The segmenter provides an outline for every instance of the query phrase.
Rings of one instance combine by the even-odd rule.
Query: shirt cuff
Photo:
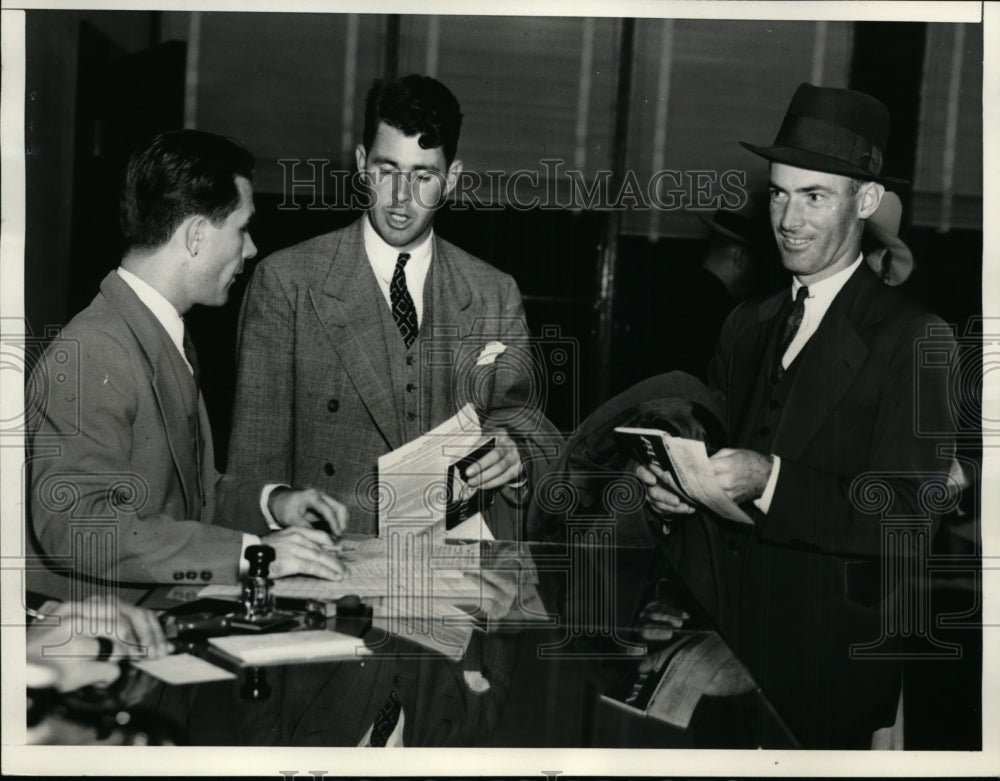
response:
[[[243,533],[242,545],[240,553],[238,571],[238,576],[241,578],[247,575],[249,571],[249,563],[245,556],[246,549],[251,546],[261,544],[261,539],[256,535],[248,533]]]
[[[517,490],[524,488],[528,482],[528,476],[526,468],[522,462],[519,474],[518,475],[515,480],[508,482],[505,487]]]
[[[274,518],[268,507],[270,497],[275,488],[282,487],[291,487],[283,484],[266,484],[262,490],[260,498],[260,510],[266,522],[270,529],[276,531],[282,528]]]
[[[776,487],[781,462],[779,456],[773,454],[773,464],[771,472],[764,490],[761,496],[757,499],[753,500],[753,504],[762,512],[766,515],[768,513]]]

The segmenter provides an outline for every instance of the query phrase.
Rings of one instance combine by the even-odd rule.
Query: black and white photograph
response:
[[[2,234],[0,238],[0,515],[2,559],[4,773],[26,775],[465,776],[994,775],[1000,771],[996,513],[991,432],[998,390],[990,383],[1000,331],[991,202],[996,204],[1000,7],[989,2],[510,2],[491,7],[455,2],[60,3],[4,1],[2,15]]]

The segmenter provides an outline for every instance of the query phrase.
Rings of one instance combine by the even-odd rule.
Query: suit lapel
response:
[[[434,270],[434,282],[431,292],[433,299],[432,304],[436,322],[450,326],[454,325],[465,324],[469,317],[468,311],[472,298],[472,292],[470,283],[463,271],[461,262],[446,244],[440,241],[435,234],[433,238],[432,263]],[[428,294],[425,289],[425,301]]]
[[[446,420],[456,412],[455,394],[463,379],[457,374],[467,368],[463,352],[458,346],[459,341],[472,331],[474,316],[479,311],[471,309],[472,289],[461,260],[450,248],[435,235],[433,239],[433,260],[424,293],[425,305],[425,317],[420,330],[421,339],[443,340],[455,346],[452,363],[442,366],[438,360],[425,360],[429,356],[426,346],[421,349],[423,380],[425,385],[429,383],[429,390],[426,394],[422,411],[430,427]],[[441,354],[441,349],[434,349],[435,354]],[[432,313],[433,320],[427,317],[427,313]]]
[[[387,443],[393,448],[403,445],[391,390],[391,368],[385,347],[379,308],[385,304],[364,250],[362,224],[360,219],[332,250],[333,259],[322,289],[308,293],[314,309],[342,363],[355,389]]]
[[[116,272],[112,270],[101,283],[101,292],[109,302],[122,316],[125,323],[136,339],[148,362],[151,385],[159,410],[171,456],[177,470],[189,518],[200,518],[201,505],[198,481],[197,447],[190,434],[188,411],[186,407],[184,382],[190,382],[190,374],[164,328]],[[210,438],[210,430],[205,428],[205,439]]]
[[[799,362],[780,423],[775,433],[774,450],[792,459],[800,457],[804,449],[855,379],[868,355],[868,349],[857,328],[869,311],[866,302],[870,291],[867,267],[863,262],[835,298],[817,330],[797,358]]]

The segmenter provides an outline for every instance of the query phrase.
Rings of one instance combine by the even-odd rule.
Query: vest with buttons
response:
[[[425,325],[432,321],[432,296],[423,295],[423,311],[417,339],[407,348],[388,304],[379,307],[380,316],[386,349],[389,360],[392,395],[397,402],[395,406],[399,428],[404,443],[419,437],[429,429],[428,410],[423,408],[425,399],[429,404],[429,388],[420,387],[422,380],[429,381],[428,377],[422,378],[420,356],[421,342],[430,331]],[[432,289],[433,263],[424,282],[424,290]],[[384,295],[379,298],[384,301]]]

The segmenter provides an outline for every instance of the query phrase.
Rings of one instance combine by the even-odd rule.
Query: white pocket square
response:
[[[496,358],[506,350],[506,346],[502,343],[497,341],[493,341],[486,344],[477,359],[476,365],[479,366],[489,365],[495,362]]]

